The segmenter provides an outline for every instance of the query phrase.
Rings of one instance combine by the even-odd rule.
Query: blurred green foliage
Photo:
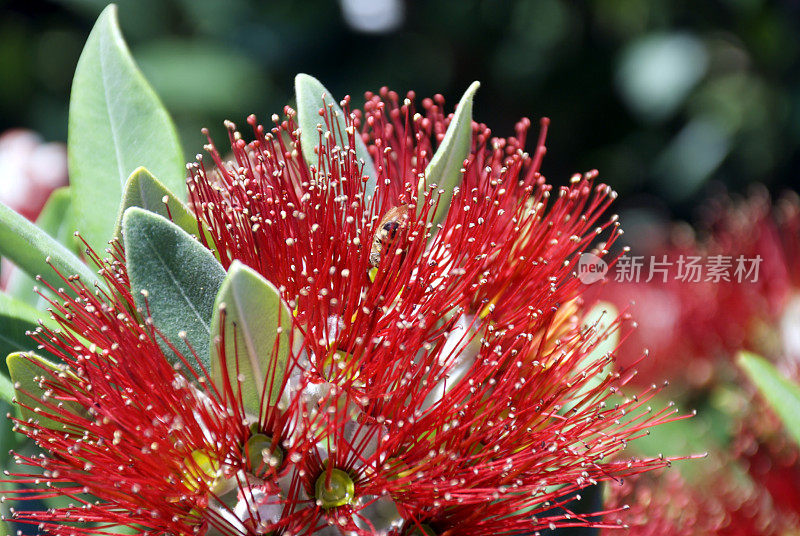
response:
[[[319,77],[336,95],[353,94],[356,103],[363,92],[385,85],[402,92],[413,89],[421,96],[444,93],[452,104],[474,78],[483,82],[475,103],[475,117],[491,125],[498,135],[509,135],[518,117],[550,116],[553,122],[544,172],[556,183],[576,172],[598,167],[603,178],[624,194],[644,193],[683,216],[712,180],[738,191],[750,182],[762,182],[777,188],[792,186],[800,161],[800,8],[795,1],[731,0],[696,2],[661,0],[519,0],[337,1],[173,0],[119,0],[121,26],[137,60],[175,118],[189,158],[202,149],[201,126],[210,126],[217,137],[225,135],[220,123],[225,117],[240,122],[253,111],[265,120],[290,100],[293,74],[304,71]],[[25,125],[52,139],[65,139],[68,96],[73,70],[88,30],[107,0],[0,0],[0,72],[0,129]]]

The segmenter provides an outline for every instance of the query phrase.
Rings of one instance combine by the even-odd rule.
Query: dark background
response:
[[[303,71],[319,77],[337,97],[349,93],[359,102],[364,91],[386,85],[401,92],[414,89],[420,97],[443,93],[452,106],[473,79],[483,82],[475,106],[475,118],[490,125],[497,135],[511,135],[517,118],[548,116],[553,120],[544,172],[553,183],[564,183],[570,174],[594,168],[621,194],[620,208],[646,206],[650,214],[691,219],[694,208],[716,184],[743,193],[751,183],[764,183],[775,193],[794,186],[800,165],[800,5],[797,1],[727,0],[695,1],[655,0],[519,0],[515,2],[463,0],[313,0],[299,1],[225,0],[120,0],[120,23],[134,56],[176,120],[188,159],[202,149],[201,126],[210,126],[220,137],[223,118],[241,122],[252,111],[265,120],[291,100],[294,74]],[[84,41],[106,0],[0,0],[0,131],[17,126],[35,129],[49,140],[65,140],[70,80]]]

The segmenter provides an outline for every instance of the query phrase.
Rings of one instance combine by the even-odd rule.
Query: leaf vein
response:
[[[204,329],[205,333],[210,335],[210,326],[204,319],[184,290],[179,281],[156,246],[152,241],[150,237],[145,234],[144,238],[147,242],[148,246],[163,267],[165,271],[174,284],[175,288],[179,291],[181,296],[186,303],[197,318]]]
[[[124,167],[120,147],[120,137],[117,131],[118,127],[110,104],[111,97],[109,91],[109,85],[107,82],[106,69],[106,50],[108,45],[106,36],[103,32],[100,37],[99,53],[101,76],[105,104],[115,153],[115,158],[117,165],[119,182],[124,185],[126,177],[124,173]]]
[[[248,321],[246,312],[243,310],[236,285],[232,285],[232,291],[238,318],[239,318],[239,323],[243,328],[243,335],[247,349],[249,362],[255,378],[262,378],[262,372],[258,360],[257,350],[252,337],[252,331]],[[262,386],[257,384],[257,388],[260,390]]]

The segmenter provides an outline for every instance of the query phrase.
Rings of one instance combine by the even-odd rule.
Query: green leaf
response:
[[[224,385],[225,379],[222,365],[214,346],[218,345],[224,316],[225,359],[228,380],[236,395],[238,383],[241,389],[243,406],[246,411],[255,415],[260,415],[262,394],[266,388],[268,404],[273,405],[277,403],[289,353],[289,335],[292,325],[292,314],[283,302],[277,289],[259,274],[236,260],[230,267],[217,296],[211,327],[212,343],[211,347],[212,377],[218,387]],[[277,353],[273,353],[277,337],[280,337]]]
[[[606,335],[606,332],[619,315],[618,311],[614,305],[608,302],[600,301],[586,313],[582,321],[582,327],[584,331],[593,330],[593,338],[601,337],[605,335],[584,358],[577,370],[581,370],[601,360],[605,359],[607,355],[614,352],[619,345],[620,333],[618,328]],[[583,397],[597,388],[606,377],[611,367],[610,362],[600,370],[589,377],[564,406],[564,413],[573,408]]]
[[[0,255],[5,256],[21,269],[31,276],[41,275],[43,279],[57,288],[65,285],[63,281],[47,262],[47,258],[63,276],[78,275],[88,287],[100,279],[80,259],[63,245],[29,221],[0,202]]]
[[[762,395],[779,416],[788,432],[798,445],[800,445],[800,386],[786,378],[771,364],[763,358],[752,353],[743,351],[738,354],[737,361],[740,366],[756,386]]]
[[[210,322],[213,314],[216,295],[225,276],[225,271],[210,251],[175,224],[161,216],[132,206],[124,214],[122,227],[130,282],[138,306],[144,310],[147,305],[154,323],[164,336],[192,362],[191,355],[186,343],[190,344],[207,370],[210,363],[209,357]],[[180,340],[180,333],[185,333],[185,342]],[[200,373],[200,368],[193,363],[193,367]],[[147,294],[146,303],[142,290]]]
[[[34,350],[38,350],[38,343],[27,335],[25,331],[34,331],[39,325],[39,320],[51,327],[57,327],[48,315],[44,314],[25,303],[0,292],[0,354],[5,355],[15,352]]]
[[[157,179],[144,167],[138,167],[127,179],[123,192],[122,202],[115,227],[114,237],[120,237],[122,229],[122,218],[125,211],[131,207],[139,207],[153,213],[158,214],[170,220],[189,234],[196,235],[198,230],[197,221],[185,204],[181,201],[162,183]]]
[[[0,444],[3,448],[0,451],[0,467],[8,467],[13,453],[12,449],[16,449],[25,438],[13,430],[14,426],[14,422],[10,419],[4,419],[4,423],[0,423]],[[15,405],[13,401],[15,394],[13,387],[13,382],[3,374],[0,378],[0,414],[8,416],[9,413],[16,412]],[[14,534],[14,533],[2,531],[3,526],[0,522],[0,534]],[[4,487],[0,485],[0,491]]]
[[[71,208],[71,195],[68,187],[62,187],[53,191],[45,204],[36,221],[36,226],[62,244],[69,250],[77,255],[81,254],[79,242],[74,235],[74,227]],[[32,290],[35,285],[35,280],[20,270],[16,270],[11,273],[6,288],[9,294],[20,300],[33,306],[41,311],[47,307],[47,302]]]
[[[309,75],[301,73],[295,77],[295,86],[297,106],[297,118],[300,129],[300,140],[304,157],[308,163],[317,166],[319,156],[314,152],[319,144],[319,136],[318,127],[322,128],[323,135],[329,131],[324,122],[324,118],[318,114],[323,105],[329,107],[338,119],[339,127],[331,131],[337,146],[344,147],[348,145],[348,137],[344,129],[345,119],[344,113],[330,92],[315,78]],[[372,159],[359,133],[355,134],[355,150],[358,158],[364,162],[363,175],[370,177],[365,186],[365,196],[373,195],[376,186],[378,174]]]
[[[619,316],[618,310],[612,303],[608,302],[600,301],[589,310],[584,317],[582,322],[584,329],[593,329],[596,336],[604,336],[609,329]],[[596,344],[596,345],[583,361],[584,366],[602,359],[605,359],[607,355],[616,351],[620,341],[620,329],[615,329]],[[601,374],[597,374],[587,385],[588,391],[600,384],[603,378]],[[604,370],[609,370],[607,366]]]
[[[52,414],[65,412],[83,416],[88,415],[86,408],[74,401],[62,401],[53,397],[46,383],[55,381],[55,376],[74,375],[63,365],[57,365],[48,361],[32,352],[25,353],[17,352],[9,355],[6,360],[15,391],[15,395],[19,403],[29,406],[34,410],[18,405],[20,414],[23,419],[37,421],[41,426],[55,430],[60,430],[65,427],[59,422],[43,415],[36,409]],[[50,407],[40,403],[43,401],[54,407]]]
[[[420,185],[422,189],[435,184],[439,190],[443,191],[440,198],[438,207],[432,220],[434,225],[441,222],[445,217],[449,208],[453,193],[453,189],[461,184],[463,163],[470,153],[472,141],[472,120],[473,98],[480,85],[476,80],[468,88],[460,100],[453,117],[441,142],[425,170],[425,184]]]
[[[36,225],[76,254],[80,254],[82,249],[81,245],[74,235],[76,229],[71,208],[71,192],[69,187],[61,187],[52,192],[36,220]]]
[[[147,166],[170,190],[185,193],[185,171],[182,152],[174,125],[160,101],[135,64],[122,37],[117,20],[116,7],[112,3],[102,12],[89,36],[78,63],[72,86],[69,116],[68,151],[70,178],[77,225],[87,242],[98,252],[104,251],[113,234],[124,184],[131,173],[140,166]]]
[[[0,399],[12,405],[15,395],[15,391],[13,386],[13,382],[7,377],[3,374],[4,375],[0,375]]]
[[[139,207],[167,218],[189,234],[195,237],[198,233],[198,224],[196,218],[182,201],[156,178],[145,167],[139,167],[131,175],[126,182],[123,194],[123,198],[115,228],[114,237],[122,237],[122,218],[126,210],[133,206]],[[214,247],[213,235],[204,227],[205,242],[210,247]],[[215,256],[219,259],[217,251],[212,249]]]
[[[103,525],[103,533],[106,534],[134,535],[141,534],[138,528],[128,526],[118,525],[111,526]]]

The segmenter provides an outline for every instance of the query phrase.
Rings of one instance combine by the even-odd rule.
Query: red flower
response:
[[[705,207],[705,217],[696,239],[680,232],[672,245],[654,254],[657,259],[665,256],[674,262],[682,256],[761,259],[757,278],[739,281],[733,275],[730,280],[689,282],[678,280],[674,269],[667,280],[633,283],[611,282],[600,294],[617,303],[637,302],[632,308],[640,325],[631,338],[638,342],[650,341],[650,358],[641,364],[637,381],[650,382],[669,378],[679,385],[707,391],[702,396],[712,399],[727,391],[723,382],[738,378],[745,387],[749,385],[732,366],[732,357],[741,349],[753,350],[771,359],[788,378],[799,379],[797,329],[800,320],[797,294],[800,281],[800,233],[800,210],[796,196],[788,195],[773,205],[765,191],[756,191],[745,199],[717,198]],[[680,515],[696,514],[696,520],[671,518],[678,534],[685,525],[699,527],[697,534],[781,534],[800,525],[796,512],[800,511],[800,449],[786,434],[778,418],[750,386],[735,403],[725,405],[733,442],[713,455],[726,461],[725,471],[740,471],[740,480],[750,478],[752,484],[743,487],[733,479],[717,482],[710,488],[695,484],[692,489],[681,483],[690,496],[720,495],[715,499],[703,498]],[[674,502],[676,494],[671,489],[644,490],[654,502]],[[638,361],[640,355],[621,350],[618,361],[623,365]],[[638,534],[667,534],[671,531],[646,532],[660,525],[648,521]],[[725,515],[713,531],[708,524],[712,512]],[[657,510],[644,503],[648,513]],[[725,493],[716,493],[721,486]]]
[[[703,222],[699,225],[698,238],[686,232],[686,227],[675,226],[671,243],[652,252],[656,260],[667,259],[671,264],[665,283],[660,275],[647,282],[646,269],[640,282],[611,281],[600,292],[601,298],[621,306],[630,306],[639,324],[628,349],[649,348],[650,358],[639,366],[639,381],[648,384],[666,379],[680,380],[696,388],[708,382],[717,381],[720,369],[712,368],[727,363],[738,350],[748,349],[777,359],[785,351],[775,344],[782,336],[777,329],[800,279],[800,272],[797,268],[800,251],[797,202],[787,197],[774,209],[766,192],[758,191],[745,200],[735,201],[729,198],[718,198],[705,207]],[[693,257],[706,265],[715,257],[731,261],[727,277],[715,281],[704,272],[696,282],[693,277],[682,279],[678,260]],[[758,269],[745,278],[735,274],[738,258],[748,261],[757,259]],[[639,360],[639,353],[622,351],[619,363],[628,365]],[[784,364],[790,369],[796,360],[787,355]],[[788,353],[800,353],[793,348],[785,348]]]
[[[0,133],[0,161],[4,164],[0,170],[0,201],[32,221],[38,215],[52,191],[67,184],[67,151],[63,143],[45,142],[38,133],[30,130],[14,128]]]
[[[544,132],[532,156],[523,151],[528,121],[519,123],[516,138],[493,139],[485,126],[475,124],[463,181],[438,225],[433,223],[441,198],[434,187],[418,189],[420,178],[450,120],[443,115],[441,98],[423,100],[421,115],[416,112],[412,94],[402,105],[397,94],[383,90],[380,97],[368,94],[364,113],[343,118],[324,113],[327,125],[344,120],[350,148],[361,128],[379,175],[371,195],[354,151],[321,134],[315,164],[306,165],[292,110],[268,132],[251,117],[255,140],[249,143],[229,124],[234,161],[225,163],[212,143],[207,146],[215,167],[207,169],[202,160],[191,167],[190,192],[193,206],[225,268],[238,261],[250,266],[276,286],[294,314],[290,355],[276,405],[264,399],[260,416],[244,413],[237,386],[179,374],[163,354],[157,331],[133,304],[121,253],[104,269],[115,292],[96,296],[76,282],[69,283],[81,296],[75,300],[62,293],[52,307],[64,330],[58,334],[43,328],[36,338],[67,364],[64,373],[43,375],[52,397],[41,408],[65,430],[21,422],[19,427],[47,452],[43,457],[19,457],[22,462],[44,470],[43,475],[14,477],[36,488],[26,496],[68,495],[79,504],[46,512],[16,512],[17,519],[40,523],[55,534],[93,534],[81,521],[128,525],[153,534],[407,534],[424,531],[442,535],[513,534],[560,526],[604,526],[596,514],[574,514],[565,505],[579,491],[595,483],[664,466],[667,461],[618,458],[627,443],[658,423],[674,419],[673,408],[652,412],[647,405],[656,388],[627,399],[618,392],[630,376],[602,372],[614,355],[592,352],[622,321],[608,318],[609,328],[583,325],[582,285],[573,272],[579,253],[595,245],[597,254],[617,236],[616,218],[597,223],[614,195],[607,186],[594,184],[594,173],[575,178],[555,196],[539,172]],[[275,371],[279,353],[276,347],[266,369]]]
[[[634,536],[767,536],[789,534],[796,530],[799,521],[797,511],[783,511],[777,507],[772,497],[760,486],[753,486],[743,482],[741,475],[726,473],[718,469],[718,476],[710,476],[704,485],[690,485],[675,471],[658,480],[647,475],[627,480],[623,485],[610,484],[607,506],[623,509],[620,513],[609,516],[609,521],[616,520],[619,527],[628,527],[627,535]],[[608,529],[602,533],[609,536],[614,533]]]
[[[68,181],[66,148],[63,143],[50,142],[46,143],[36,132],[24,129],[13,128],[0,133],[0,202],[6,205],[30,220],[35,220],[42,210],[51,193],[57,188],[66,185]],[[10,286],[17,284],[21,274],[15,266],[3,257],[0,261],[0,288],[8,290]]]

